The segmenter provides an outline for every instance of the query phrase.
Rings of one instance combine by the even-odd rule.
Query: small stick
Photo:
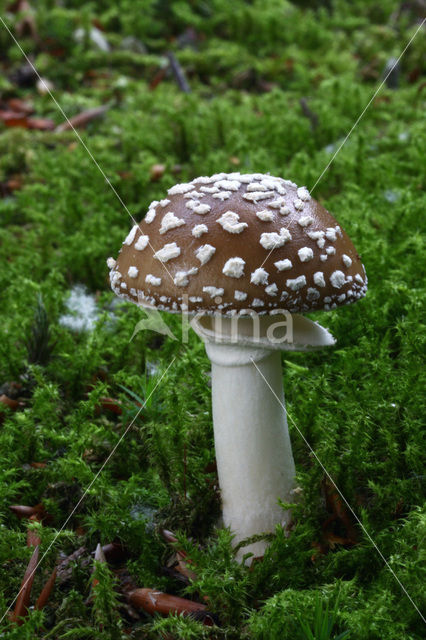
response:
[[[178,85],[181,90],[185,93],[190,93],[191,91],[190,87],[188,83],[184,72],[180,64],[176,58],[173,52],[167,52],[166,55],[169,61],[170,67],[172,71]]]

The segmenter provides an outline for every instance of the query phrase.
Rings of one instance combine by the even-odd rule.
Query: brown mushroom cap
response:
[[[232,314],[247,310],[263,314],[282,309],[295,313],[330,309],[354,302],[365,295],[368,286],[365,270],[350,239],[329,212],[312,198],[305,187],[298,188],[293,182],[268,175],[231,173],[196,178],[190,183],[176,185],[169,190],[167,198],[159,202],[154,201],[140,224],[134,226],[125,240],[116,263],[111,257],[108,261],[112,289],[118,295],[143,306],[154,306],[161,310]]]

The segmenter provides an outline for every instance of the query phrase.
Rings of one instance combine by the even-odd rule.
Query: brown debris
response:
[[[33,546],[35,547],[40,545],[41,543],[41,539],[37,531],[29,528],[27,530],[27,546],[29,547]],[[34,514],[30,516],[29,520],[32,522],[40,522],[39,516],[36,514]]]
[[[104,115],[107,110],[109,109],[109,105],[103,105],[101,106],[86,110],[70,118],[56,127],[55,132],[63,132],[72,129],[85,128],[91,121]]]
[[[157,613],[164,616],[171,614],[176,614],[194,617],[208,626],[212,626],[214,623],[213,615],[207,611],[206,605],[148,588],[141,588],[133,591],[129,594],[129,601],[131,605],[137,609],[142,609],[151,615]]]
[[[47,516],[44,505],[40,503],[34,506],[22,505],[10,505],[9,509],[15,513],[20,519],[25,518],[30,518],[36,514],[38,520],[40,521]]]
[[[25,621],[22,619],[26,616],[33,584],[35,572],[38,563],[39,551],[39,546],[36,546],[26,569],[24,576],[11,619],[13,621],[20,625]]]
[[[19,402],[3,394],[1,395],[0,396],[0,404],[2,404],[7,407],[13,411],[16,411],[19,406]]]
[[[55,567],[52,573],[47,581],[44,586],[35,604],[35,609],[39,610],[43,609],[47,602],[50,596],[54,586],[56,580],[57,572],[57,567]]]
[[[99,400],[99,409],[106,410],[113,413],[117,415],[122,415],[123,412],[121,404],[119,400],[109,397],[101,397]]]
[[[353,517],[342,500],[334,484],[326,477],[323,482],[323,490],[326,508],[330,515],[322,524],[322,540],[319,542],[313,542],[311,546],[317,550],[310,558],[314,563],[318,554],[325,555],[337,545],[348,547],[355,545],[358,537],[356,529],[353,522]]]
[[[153,182],[158,181],[164,174],[166,169],[166,165],[162,164],[155,164],[151,166],[150,171],[150,180]]]

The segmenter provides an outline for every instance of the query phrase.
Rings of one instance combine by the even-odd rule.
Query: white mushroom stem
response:
[[[291,501],[295,470],[285,412],[280,349],[305,350],[335,343],[330,333],[303,316],[289,316],[293,330],[291,343],[273,343],[267,335],[272,323],[283,319],[276,316],[261,319],[260,335],[255,339],[249,335],[253,329],[250,319],[239,320],[238,329],[238,344],[232,332],[232,320],[204,316],[193,321],[192,326],[204,341],[207,354],[212,364],[212,397],[214,433],[218,473],[223,509],[223,523],[233,531],[235,544],[248,537],[274,531],[277,524],[287,525],[291,515],[280,506],[278,500]],[[257,556],[262,556],[268,544],[264,541],[258,541],[239,549],[238,558],[249,552]]]

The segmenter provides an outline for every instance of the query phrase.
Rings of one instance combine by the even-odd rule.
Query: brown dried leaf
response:
[[[158,613],[164,616],[171,614],[177,614],[185,616],[192,616],[203,621],[204,623],[209,625],[213,624],[213,619],[211,614],[207,610],[206,605],[148,588],[137,589],[129,594],[129,600],[131,605],[137,609],[140,608],[152,615]]]
[[[17,400],[10,398],[3,394],[1,395],[0,396],[0,404],[2,404],[7,407],[13,411],[17,410],[19,406],[19,402]]]
[[[55,132],[61,132],[66,131],[72,129],[84,128],[89,122],[104,115],[105,112],[109,109],[109,105],[104,105],[86,110],[67,120],[56,127]]]
[[[35,547],[40,545],[41,543],[41,539],[37,531],[29,528],[28,530],[27,528],[27,546],[29,547],[33,546]],[[37,514],[32,514],[34,515],[30,516],[29,520],[35,522],[40,522],[39,518]]]
[[[16,602],[14,611],[11,619],[19,625],[23,624],[27,611],[34,579],[35,571],[37,566],[39,554],[39,546],[36,546],[33,553],[26,570]]]
[[[57,568],[56,566],[51,575],[45,584],[35,604],[35,609],[39,610],[43,609],[47,602],[53,589],[57,574]]]

